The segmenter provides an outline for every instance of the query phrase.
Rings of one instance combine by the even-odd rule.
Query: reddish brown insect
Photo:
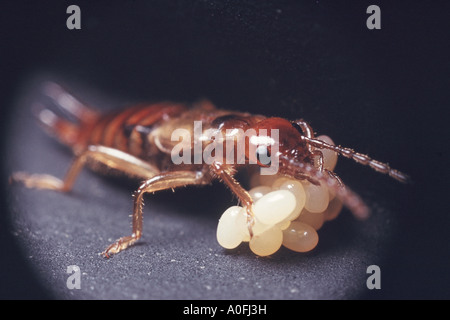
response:
[[[346,206],[359,218],[367,215],[368,209],[359,197],[347,188],[335,173],[324,168],[321,149],[329,149],[390,176],[399,181],[404,182],[408,179],[406,175],[364,155],[347,148],[331,145],[315,138],[313,129],[303,120],[290,121],[280,118],[269,118],[264,116],[216,109],[210,102],[203,101],[191,107],[178,103],[166,102],[138,105],[113,114],[103,115],[85,106],[55,83],[46,83],[43,92],[54,101],[59,108],[77,120],[76,124],[55,114],[49,107],[41,107],[37,114],[38,118],[48,131],[54,135],[63,143],[71,147],[75,155],[75,159],[63,181],[50,175],[18,173],[13,174],[12,180],[23,182],[28,188],[49,189],[66,192],[71,190],[75,180],[85,164],[91,165],[94,169],[107,168],[126,174],[127,176],[144,180],[134,194],[134,205],[132,219],[132,234],[119,239],[108,247],[102,254],[106,257],[124,250],[142,237],[143,194],[147,193],[189,185],[205,185],[217,178],[228,186],[247,210],[247,219],[250,235],[253,223],[252,200],[249,194],[234,177],[235,173],[242,168],[259,167],[267,167],[268,163],[260,163],[261,148],[250,148],[255,138],[273,138],[268,133],[278,129],[278,138],[263,146],[262,152],[277,157],[278,173],[297,179],[306,179],[315,184],[324,183],[333,190]],[[188,163],[174,164],[171,152],[180,142],[173,140],[172,133],[181,128],[193,135],[188,148],[194,151],[190,156],[194,160]],[[217,154],[203,162],[195,161],[195,152],[200,145],[200,152],[218,141],[210,136],[212,132],[234,139],[231,150],[227,149],[218,158]],[[237,146],[242,141],[246,146],[243,161],[229,162],[226,157],[233,153],[232,159],[236,160]],[[195,135],[195,123],[200,124],[202,129],[200,136]],[[253,135],[242,134],[253,131]]]

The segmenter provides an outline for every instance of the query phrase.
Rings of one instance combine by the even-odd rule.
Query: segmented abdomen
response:
[[[117,149],[131,154],[140,158],[145,159],[154,155],[160,151],[149,142],[148,138],[153,130],[166,121],[174,117],[180,116],[187,108],[185,105],[172,103],[158,103],[149,105],[140,105],[117,112],[101,116],[97,119],[80,130],[79,141],[84,145],[100,145]]]

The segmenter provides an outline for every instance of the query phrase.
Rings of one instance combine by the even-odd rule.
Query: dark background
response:
[[[291,118],[305,118],[319,131],[326,132],[337,142],[391,164],[412,176],[413,184],[405,186],[366,169],[357,168],[357,173],[350,174],[357,165],[347,161],[340,162],[345,181],[365,197],[383,199],[382,203],[398,214],[395,218],[399,227],[392,246],[387,251],[389,266],[382,279],[389,289],[369,294],[360,298],[415,299],[449,298],[449,229],[448,206],[443,205],[447,185],[449,152],[447,99],[449,67],[446,49],[449,40],[448,7],[444,1],[370,1],[245,1],[74,1],[3,1],[0,6],[1,73],[0,77],[2,149],[7,145],[11,111],[24,83],[37,74],[55,75],[68,83],[79,83],[101,93],[127,101],[139,101],[165,99],[191,102],[206,96],[220,107]],[[7,198],[2,196],[0,235],[1,245],[0,298],[50,298],[55,296],[40,285],[31,266],[25,263],[21,249],[10,234]],[[366,29],[366,8],[373,3],[381,7],[382,30]],[[67,30],[65,9],[72,3],[81,7],[81,30]],[[6,181],[8,172],[2,172],[2,182]],[[8,189],[6,183],[2,183],[4,195]],[[8,153],[3,152],[2,160],[8,159]]]

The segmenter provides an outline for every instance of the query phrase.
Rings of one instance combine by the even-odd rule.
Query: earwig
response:
[[[300,180],[307,180],[315,184],[323,183],[336,192],[336,195],[356,217],[363,218],[368,215],[369,210],[360,197],[346,187],[336,173],[324,168],[321,150],[329,149],[340,155],[385,174],[401,182],[409,181],[407,176],[385,164],[348,148],[333,145],[315,138],[314,131],[308,123],[303,120],[290,121],[286,119],[218,109],[208,101],[202,101],[192,106],[179,103],[165,102],[137,105],[116,113],[102,114],[88,107],[55,83],[46,83],[43,88],[43,94],[47,96],[64,116],[60,115],[48,105],[38,104],[34,105],[34,113],[44,129],[71,148],[75,157],[63,180],[49,175],[18,172],[11,175],[11,180],[21,182],[28,188],[47,189],[65,192],[71,191],[78,174],[86,164],[96,170],[115,171],[143,181],[134,193],[131,235],[120,238],[105,249],[102,253],[106,258],[123,250],[142,238],[143,220],[143,195],[148,193],[190,185],[206,185],[217,179],[224,183],[246,208],[249,233],[252,238],[253,214],[252,210],[253,200],[249,194],[235,178],[235,173],[244,168],[267,167],[247,145],[242,161],[234,163],[226,161],[225,156],[201,163],[194,162],[178,164],[173,164],[171,152],[179,142],[172,139],[172,134],[176,128],[184,128],[189,133],[194,133],[194,121],[200,122],[202,126],[202,138],[189,142],[189,151],[201,146],[201,151],[217,141],[211,138],[205,138],[206,131],[224,134],[235,132],[233,138],[235,143],[244,142],[250,144],[254,137],[261,138],[270,137],[267,133],[278,129],[279,140],[265,145],[265,151],[278,159],[278,174]],[[242,131],[255,130],[253,136],[244,136]]]

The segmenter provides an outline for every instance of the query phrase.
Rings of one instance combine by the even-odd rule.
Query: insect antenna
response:
[[[381,173],[386,174],[400,182],[405,183],[409,182],[410,180],[409,176],[401,172],[390,167],[387,163],[383,163],[373,159],[366,155],[357,152],[352,149],[339,146],[332,145],[320,140],[306,137],[302,135],[302,138],[305,142],[314,147],[322,149],[328,149],[336,152],[344,157],[352,159],[358,163],[365,165],[370,167],[376,171]]]

